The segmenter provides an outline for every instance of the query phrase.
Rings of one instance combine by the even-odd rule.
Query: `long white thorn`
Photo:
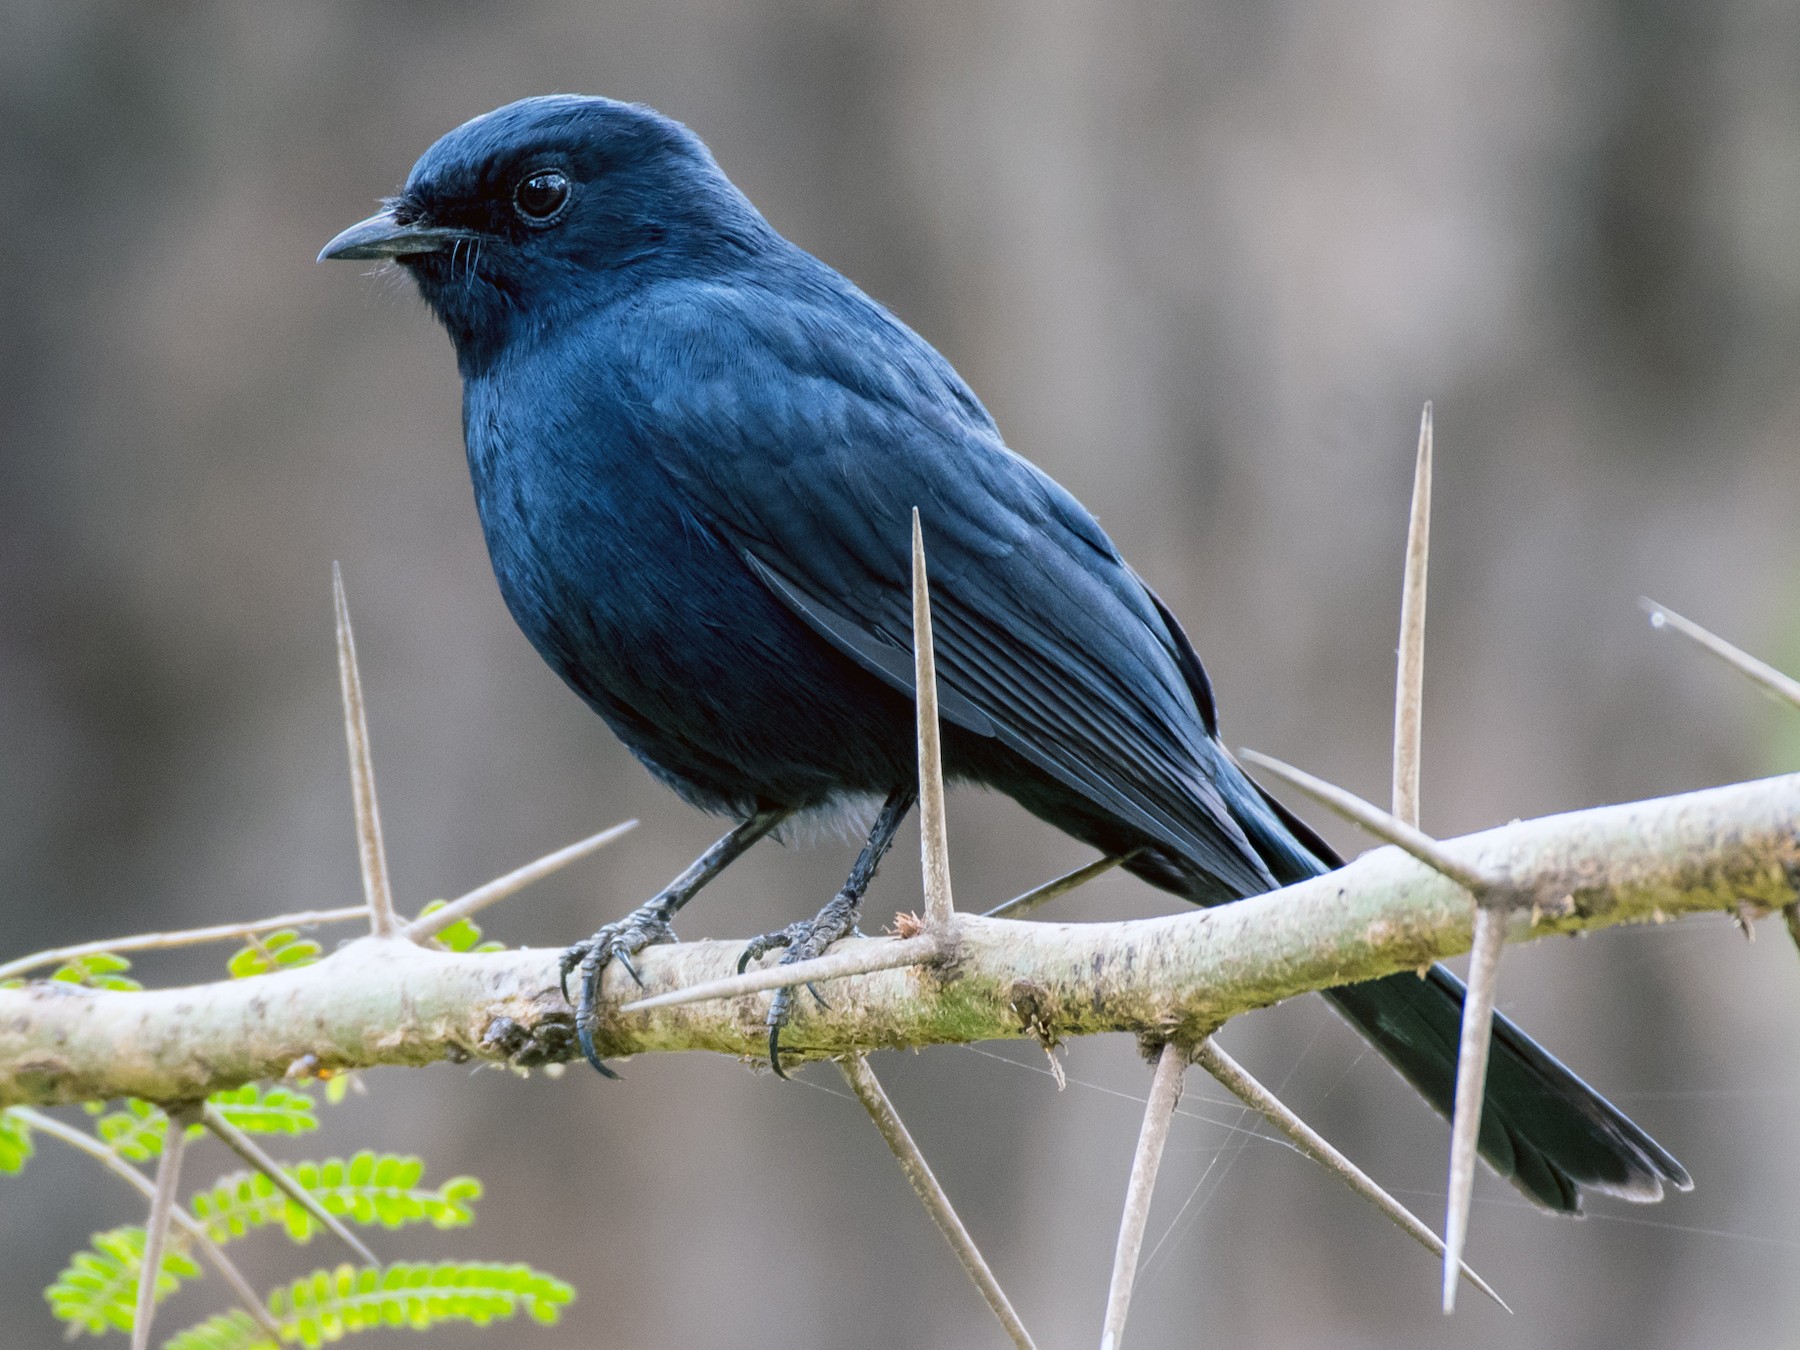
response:
[[[887,1143],[920,1200],[1015,1346],[1030,1350],[1034,1342],[957,1213],[863,1054],[853,1054],[837,1062],[846,1080]]]
[[[621,1015],[715,999],[734,998],[779,988],[922,964],[938,957],[942,947],[936,935],[926,934],[900,939],[879,938],[855,941],[811,960],[749,971],[634,1000],[617,1009]]]
[[[253,1168],[267,1176],[274,1185],[309,1214],[316,1223],[339,1239],[364,1263],[378,1267],[384,1264],[339,1218],[328,1211],[320,1200],[305,1189],[248,1135],[229,1121],[216,1105],[208,1103],[203,1108],[202,1119],[209,1131]]]
[[[132,1331],[132,1350],[147,1350],[154,1313],[158,1278],[176,1196],[186,1139],[186,1127],[192,1120],[192,1112],[171,1112],[157,1171],[147,1222]]]
[[[1489,883],[1472,869],[1447,853],[1440,844],[1411,825],[1392,816],[1344,789],[1278,760],[1246,748],[1241,753],[1245,760],[1275,775],[1323,803],[1371,833],[1399,847],[1423,863],[1477,895],[1487,890]]]
[[[1404,570],[1396,682],[1392,796],[1392,816],[1414,827],[1419,825],[1421,731],[1423,680],[1423,651],[1426,611],[1432,479],[1433,404],[1427,402],[1422,411]]]
[[[926,560],[919,511],[915,506],[912,515],[912,587],[921,837],[927,929],[939,934],[947,933],[954,911],[949,865],[945,792],[943,777],[937,690]]]
[[[380,938],[397,935],[400,925],[392,897],[376,795],[364,701],[352,627],[340,567],[333,562],[333,585],[340,681],[365,900],[368,906],[372,933]]]
[[[589,855],[637,827],[637,820],[627,820],[549,854],[491,881],[432,912],[412,920],[403,928],[403,935],[415,941],[421,941]]]
[[[59,965],[88,955],[166,949],[240,939],[284,928],[302,928],[323,924],[366,918],[368,911],[365,905],[324,910],[294,912],[254,921],[101,940],[41,951],[0,965],[0,981],[49,965]]]
[[[1175,1110],[1178,1104],[1188,1060],[1187,1050],[1169,1041],[1159,1051],[1126,1193],[1110,1282],[1100,1350],[1117,1350],[1122,1340],[1156,1180]]]
[[[1750,679],[1779,701],[1800,709],[1800,682],[1669,609],[1647,598],[1640,597],[1639,603],[1649,616],[1652,628],[1671,629],[1688,638]]]
[[[1125,855],[1107,855],[1019,895],[985,912],[983,917],[1017,919],[1053,899],[1072,891],[1116,867],[1127,859]]]
[[[1445,1227],[1445,1259],[1443,1282],[1443,1310],[1447,1315],[1454,1310],[1458,1271],[1467,1235],[1490,1044],[1498,970],[1505,930],[1505,915],[1484,905],[1476,906],[1469,981],[1464,1002],[1456,1079]]]
[[[1309,1125],[1209,1038],[1196,1049],[1192,1059],[1254,1111],[1256,1111],[1303,1153],[1337,1177],[1354,1192],[1371,1203],[1402,1230],[1435,1256],[1443,1256],[1446,1246],[1432,1230]],[[1503,1299],[1475,1272],[1465,1264],[1461,1265],[1462,1277],[1501,1307],[1510,1312]]]

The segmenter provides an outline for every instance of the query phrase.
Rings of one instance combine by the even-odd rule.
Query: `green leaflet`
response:
[[[434,1263],[395,1263],[382,1269],[341,1266],[331,1271],[320,1270],[272,1293],[268,1306],[284,1333],[310,1349],[355,1332],[386,1327],[425,1331],[445,1322],[462,1321],[483,1326],[494,1320],[510,1320],[521,1310],[540,1323],[554,1323],[575,1294],[571,1285],[524,1265],[446,1261]],[[166,1341],[163,1350],[271,1350],[270,1343],[246,1314],[240,1311],[219,1315]]]
[[[139,991],[142,987],[140,983],[121,973],[131,968],[131,961],[114,953],[103,952],[78,957],[58,968],[49,978],[53,980],[78,984],[93,988],[120,991]]]
[[[29,1124],[13,1107],[0,1111],[0,1173],[13,1174],[19,1173],[34,1151]]]
[[[297,1134],[318,1128],[312,1097],[275,1086],[261,1091],[252,1083],[211,1095],[208,1099],[230,1123],[249,1134]],[[95,1126],[101,1138],[123,1158],[139,1163],[161,1154],[169,1119],[159,1106],[137,1099],[127,1099],[122,1110],[101,1115]],[[205,1129],[201,1125],[189,1126],[189,1138],[198,1137]]]
[[[482,942],[482,928],[467,918],[461,918],[435,934],[433,940],[454,952],[484,952],[505,950],[505,944],[493,941]],[[445,907],[448,902],[441,899],[430,901],[421,911],[419,917],[423,918]]]
[[[129,1332],[132,1327],[145,1240],[144,1228],[132,1225],[93,1235],[91,1248],[77,1253],[45,1293],[55,1317],[70,1324],[69,1336],[85,1331],[98,1335],[112,1329]],[[154,1295],[159,1302],[178,1287],[181,1280],[196,1278],[201,1272],[189,1256],[171,1246],[164,1246]]]
[[[275,970],[298,968],[316,961],[323,951],[318,941],[301,937],[296,929],[282,929],[259,938],[253,938],[250,944],[234,954],[227,965],[233,979],[263,974]]]
[[[425,1165],[418,1157],[362,1151],[349,1158],[290,1164],[285,1170],[333,1215],[357,1223],[394,1229],[423,1221],[442,1229],[473,1223],[473,1202],[481,1196],[481,1183],[471,1176],[453,1177],[434,1190],[418,1185]],[[283,1223],[294,1241],[309,1241],[316,1223],[308,1212],[279,1191],[265,1174],[243,1170],[228,1175],[192,1198],[193,1213],[215,1241],[225,1242],[272,1223]]]

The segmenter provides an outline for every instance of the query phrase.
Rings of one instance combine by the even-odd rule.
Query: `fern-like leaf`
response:
[[[361,1151],[348,1160],[336,1158],[291,1164],[284,1170],[333,1215],[357,1223],[395,1229],[421,1221],[442,1229],[466,1226],[474,1221],[473,1202],[481,1196],[481,1182],[469,1176],[453,1177],[434,1190],[419,1185],[424,1165],[418,1157]],[[229,1174],[192,1199],[193,1213],[215,1241],[224,1242],[269,1224],[282,1223],[296,1242],[307,1242],[317,1227],[310,1213],[278,1190],[264,1173],[244,1171]]]
[[[426,1331],[442,1323],[460,1321],[482,1326],[523,1313],[542,1324],[554,1323],[575,1295],[570,1284],[524,1265],[445,1261],[434,1263],[395,1263],[384,1268],[342,1266],[297,1280],[270,1295],[269,1309],[282,1329],[284,1341],[293,1339],[310,1349],[358,1332],[386,1327]],[[214,1317],[166,1342],[163,1350],[273,1350],[270,1342],[245,1313],[234,1312]]]
[[[0,1110],[0,1174],[18,1174],[34,1151],[30,1128],[24,1117],[13,1108]]]
[[[212,1094],[206,1101],[218,1108],[228,1121],[249,1134],[297,1134],[318,1128],[312,1097],[275,1086],[261,1091],[253,1083]],[[102,1114],[95,1124],[101,1139],[123,1158],[137,1163],[161,1155],[169,1120],[161,1107],[137,1098],[126,1099],[122,1110]],[[204,1126],[197,1124],[188,1127],[188,1138],[198,1138],[204,1131]]]
[[[260,1090],[253,1084],[244,1084],[238,1088],[213,1094],[208,1099],[231,1124],[248,1134],[281,1134],[292,1135],[314,1130],[318,1127],[314,1100],[308,1095],[278,1087]]]
[[[144,1228],[132,1225],[93,1235],[91,1248],[74,1254],[70,1263],[45,1292],[55,1317],[69,1324],[69,1336],[87,1332],[98,1335],[112,1329],[129,1332],[132,1328],[145,1240]],[[159,1302],[178,1287],[181,1280],[196,1278],[201,1272],[192,1259],[173,1244],[163,1251],[154,1296]]]

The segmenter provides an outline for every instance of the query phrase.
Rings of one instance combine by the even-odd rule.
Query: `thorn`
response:
[[[1116,867],[1132,854],[1104,856],[1013,898],[985,912],[983,918],[1018,918],[1053,899],[1072,891]]]
[[[1450,855],[1434,840],[1406,822],[1401,821],[1341,788],[1259,752],[1244,749],[1243,758],[1279,777],[1322,802],[1361,827],[1395,845],[1477,896],[1488,891],[1491,884],[1472,869]]]
[[[168,1111],[169,1121],[156,1174],[147,1222],[132,1331],[132,1350],[147,1350],[154,1313],[158,1278],[175,1200],[186,1141],[186,1126],[193,1121],[194,1112],[189,1109]]]
[[[928,580],[919,511],[915,506],[912,515],[912,570],[916,705],[922,853],[927,926],[940,933],[947,931],[954,912],[948,854],[945,790],[942,771],[940,731]]]
[[[1159,1052],[1127,1188],[1110,1281],[1101,1345],[1102,1350],[1116,1350],[1122,1339],[1156,1179],[1188,1063],[1187,1052],[1173,1042],[1166,1042]]]
[[[924,1206],[1015,1346],[1028,1350],[1035,1345],[1010,1302],[872,1070],[863,1054],[853,1054],[837,1062],[844,1078],[877,1127]]]
[[[1454,1312],[1457,1276],[1468,1228],[1500,956],[1504,942],[1505,916],[1485,906],[1476,907],[1468,986],[1465,997],[1457,1064],[1445,1229],[1445,1259],[1442,1296],[1444,1313]]]
[[[1646,597],[1640,597],[1639,605],[1649,616],[1652,627],[1658,629],[1670,628],[1688,638],[1753,681],[1774,698],[1796,708],[1800,708],[1800,683],[1774,667],[1752,656],[1689,620]]]
[[[865,939],[812,960],[760,969],[705,982],[628,1002],[617,1010],[620,1015],[709,1000],[739,997],[811,981],[820,981],[924,964],[936,958],[941,948],[936,936],[922,935],[917,937],[892,939]]]
[[[60,965],[84,956],[106,953],[165,949],[223,941],[253,939],[259,934],[286,928],[305,928],[323,924],[367,918],[368,908],[364,905],[332,909],[296,912],[245,923],[236,923],[102,940],[38,952],[0,965],[0,981],[46,966]]]
[[[1419,800],[1424,640],[1431,504],[1433,421],[1432,403],[1425,403],[1421,420],[1403,579],[1396,685],[1392,788],[1392,815],[1415,828],[1419,822]]]
[[[202,1120],[210,1132],[252,1167],[266,1175],[275,1186],[302,1208],[322,1227],[338,1238],[364,1263],[379,1268],[384,1263],[336,1216],[331,1214],[319,1200],[298,1183],[248,1135],[232,1123],[216,1106],[209,1102],[203,1106]]]
[[[364,701],[347,601],[339,564],[333,563],[333,586],[341,689],[364,893],[374,936],[393,937],[400,927],[392,899],[375,788]]]
[[[402,935],[418,942],[463,919],[588,856],[636,827],[639,821],[628,820],[549,854],[491,881],[426,915],[414,919],[405,925]]]
[[[1194,1051],[1193,1060],[1309,1157],[1382,1212],[1386,1217],[1435,1256],[1442,1256],[1446,1247],[1437,1235],[1229,1056],[1214,1039],[1208,1038]],[[1512,1311],[1492,1288],[1465,1263],[1460,1267],[1464,1278],[1503,1309]]]

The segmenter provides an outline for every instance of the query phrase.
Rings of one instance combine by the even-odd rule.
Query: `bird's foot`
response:
[[[603,926],[592,936],[565,949],[559,961],[559,985],[566,1001],[576,1002],[577,1037],[587,1061],[608,1079],[618,1077],[599,1057],[592,1041],[598,994],[604,968],[609,961],[616,961],[642,989],[645,985],[632,957],[647,946],[677,941],[668,912],[653,902],[614,922]],[[568,978],[580,970],[579,1001],[569,999]]]
[[[751,962],[778,948],[786,948],[780,964],[788,965],[822,956],[836,940],[856,931],[858,897],[841,892],[811,920],[801,921],[754,939],[746,946],[737,964],[741,974]],[[777,1076],[786,1079],[780,1060],[780,1033],[792,1016],[794,987],[785,987],[776,991],[766,1017],[766,1024],[769,1028],[769,1058],[771,1067]],[[820,1008],[828,1008],[828,1003],[815,984],[807,982],[806,987]]]

